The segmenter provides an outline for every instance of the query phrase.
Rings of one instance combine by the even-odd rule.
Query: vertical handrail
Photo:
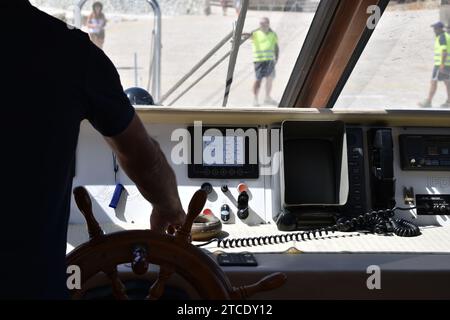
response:
[[[159,104],[161,95],[161,62],[162,40],[162,15],[161,10],[159,4],[157,0],[147,0],[147,2],[152,8],[154,13],[155,19],[154,36],[153,38],[154,44],[152,68],[152,88],[151,92],[153,96],[156,103]]]
[[[74,7],[74,13],[73,11],[74,19],[74,25],[77,29],[81,29],[82,23],[81,11],[87,0],[79,0],[77,4]]]
[[[134,73],[135,87],[139,87],[138,86],[138,56],[136,51],[134,54]]]
[[[223,102],[222,106],[225,107],[227,106],[229,94],[233,80],[234,72],[238,55],[242,37],[242,34],[246,18],[247,10],[248,10],[249,0],[243,0],[241,9],[236,25],[235,33],[234,33],[232,49],[230,56],[229,65],[227,74],[225,90]]]

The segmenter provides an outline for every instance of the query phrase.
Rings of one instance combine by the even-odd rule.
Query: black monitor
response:
[[[343,154],[345,131],[345,124],[339,121],[285,121],[282,127],[282,148],[283,153],[282,174],[282,181],[283,205],[288,206],[330,205],[334,206],[345,204],[342,185],[343,171]]]

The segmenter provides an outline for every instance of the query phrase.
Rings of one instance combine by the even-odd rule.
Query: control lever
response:
[[[185,221],[182,227],[176,231],[175,237],[176,241],[182,243],[191,242],[191,232],[194,221],[201,212],[206,202],[207,198],[207,194],[204,190],[200,189],[194,195],[191,200],[189,204]]]
[[[248,206],[249,196],[247,192],[248,188],[246,184],[240,184],[238,187],[239,194],[237,202],[238,202],[238,208],[237,215],[239,219],[244,220],[248,218],[249,214],[249,208]]]

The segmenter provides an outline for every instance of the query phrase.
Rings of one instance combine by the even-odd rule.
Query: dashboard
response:
[[[319,117],[313,120],[293,119],[264,123],[230,123],[204,124],[200,121],[185,123],[145,123],[149,134],[158,141],[176,174],[181,199],[185,208],[196,189],[203,188],[208,191],[208,200],[203,213],[217,217],[226,233],[239,237],[265,235],[278,232],[307,230],[335,224],[340,217],[353,218],[372,210],[389,209],[396,206],[404,208],[395,215],[420,227],[447,226],[450,222],[450,130],[445,127],[382,125]],[[100,223],[113,225],[112,230],[147,227],[152,206],[142,198],[137,189],[121,169],[115,170],[114,157],[100,135],[94,131],[88,123],[82,123],[76,162],[74,185],[86,185],[94,200],[94,210]],[[116,208],[110,206],[117,184],[125,186]],[[72,202],[71,224],[76,225],[85,222]],[[279,216],[287,213],[292,214],[287,224]],[[73,239],[71,246],[76,246],[81,240]],[[382,250],[374,246],[373,251]]]
[[[209,193],[203,214],[220,221],[222,238],[230,241],[226,244],[195,242],[214,257],[223,252],[254,252],[258,267],[222,267],[233,284],[247,283],[271,272],[284,272],[290,280],[282,288],[256,298],[266,299],[355,298],[378,298],[380,293],[366,289],[368,267],[375,265],[383,270],[383,298],[448,298],[448,265],[450,249],[450,206],[449,135],[446,112],[404,110],[387,112],[311,110],[256,110],[175,109],[153,108],[138,111],[150,135],[157,140],[173,168],[177,178],[179,194],[185,209],[196,189],[202,188]],[[104,139],[85,121],[81,126],[73,186],[85,185],[92,197],[95,216],[107,233],[124,230],[149,228],[151,207],[116,162]],[[329,234],[308,231],[326,228],[339,222],[341,218],[356,219],[363,213],[395,207],[404,208],[395,212],[395,219],[404,219],[420,229],[420,235],[409,237],[383,233],[342,230]],[[84,219],[72,200],[68,239],[68,251],[88,240]],[[262,244],[247,246],[232,239],[258,239]],[[110,205],[117,189],[116,184],[124,187],[114,209]],[[132,277],[131,269],[125,265],[119,268],[122,277]],[[311,234],[311,239],[297,239],[294,235]],[[99,275],[94,282],[99,285],[108,281]],[[257,150],[256,164],[252,157]],[[274,239],[288,240],[274,243]]]

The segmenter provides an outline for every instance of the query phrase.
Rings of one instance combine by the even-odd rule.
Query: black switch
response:
[[[227,222],[230,220],[230,209],[228,205],[226,204],[224,204],[221,208],[221,217],[222,221]]]

